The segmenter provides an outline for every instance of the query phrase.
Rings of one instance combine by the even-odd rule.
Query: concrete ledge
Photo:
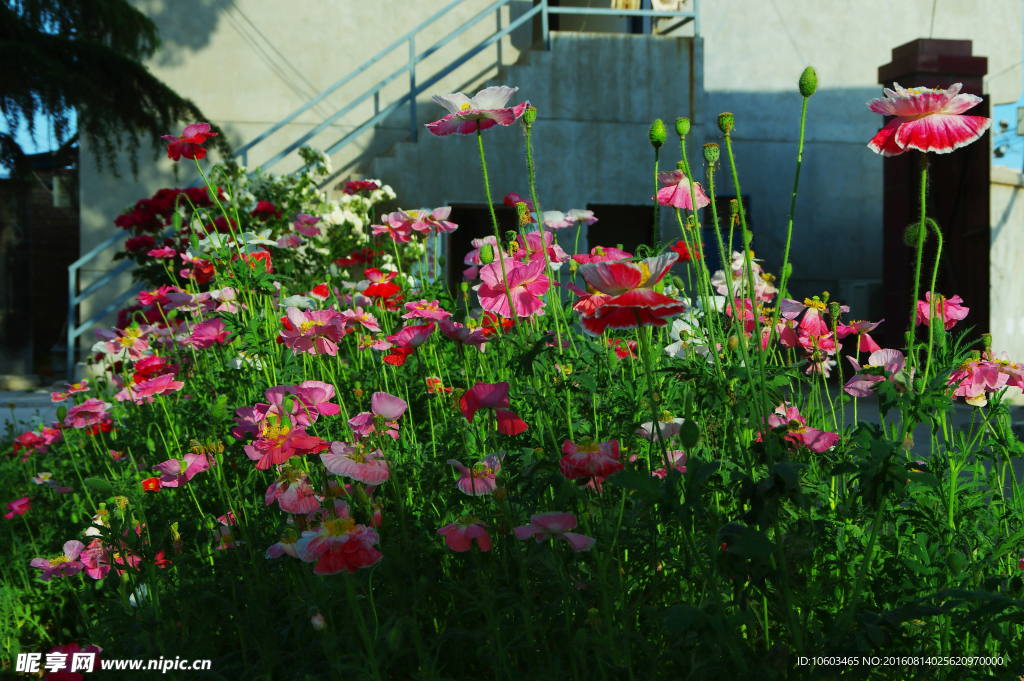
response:
[[[992,184],[997,184],[1024,187],[1024,174],[1013,169],[1003,166],[996,165],[991,167],[991,171],[990,180]]]
[[[14,375],[8,375],[4,374],[0,376],[0,391],[16,391],[27,390],[39,387],[39,382],[36,376]]]

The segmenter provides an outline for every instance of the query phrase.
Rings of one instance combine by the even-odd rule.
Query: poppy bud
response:
[[[485,244],[481,247],[479,256],[481,263],[485,265],[492,263],[494,260],[494,254],[492,246],[489,244]]]
[[[358,484],[356,486],[354,495],[357,506],[361,508],[366,508],[364,507],[370,503],[365,491],[364,485]]]
[[[904,243],[911,247],[917,247],[919,242],[927,242],[927,230],[926,228],[922,234],[921,223],[913,223],[908,225],[904,232]]]
[[[739,342],[737,336],[734,335],[729,337],[727,344],[727,346],[730,351],[734,351],[737,349]]]
[[[535,122],[537,115],[537,110],[535,106],[530,106],[524,111],[522,119],[525,125],[529,128]]]
[[[516,209],[520,226],[524,226],[530,223],[529,210],[527,204],[522,201],[516,203]]]
[[[992,338],[991,334],[987,333],[983,333],[981,336],[985,350],[986,355],[991,355]]]
[[[494,498],[499,501],[500,501],[506,498],[508,493],[506,488],[502,487],[503,488],[497,488],[493,493]]]
[[[401,629],[397,626],[392,629],[387,638],[387,643],[390,650],[394,652],[399,650],[401,646]]]
[[[681,291],[685,289],[684,283],[680,277],[673,275],[671,278],[672,283],[675,288]]]
[[[703,154],[705,159],[708,163],[713,164],[719,160],[720,154],[720,146],[716,143],[708,143],[703,146]]]
[[[325,617],[321,613],[317,612],[316,614],[311,617],[311,623],[315,631],[323,631],[327,628],[327,623]]]
[[[689,133],[691,124],[690,119],[683,117],[678,117],[675,122],[675,128],[677,133],[680,138],[684,138]]]
[[[463,293],[468,293],[469,287],[469,283],[464,281],[460,283],[460,287]]]
[[[829,303],[829,312],[833,320],[838,320],[840,316],[841,312],[841,307],[838,302],[832,301],[834,302]]]
[[[718,115],[717,123],[719,128],[724,134],[728,135],[734,127],[734,115],[728,112],[724,112]]]
[[[664,124],[660,119],[656,119],[652,124],[649,131],[649,139],[652,145],[655,149],[659,149],[665,143],[667,136],[667,131]]]
[[[800,93],[803,97],[808,98],[814,94],[818,86],[818,81],[816,72],[813,67],[808,66],[802,73],[798,81],[798,88]]]

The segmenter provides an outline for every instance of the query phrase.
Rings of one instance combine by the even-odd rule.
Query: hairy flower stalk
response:
[[[937,278],[943,247],[943,239],[940,227],[934,220],[926,219],[927,224],[931,227],[937,238],[936,252],[931,281],[929,301],[930,310],[928,330],[928,352],[924,377],[924,383],[927,384],[931,370],[933,355],[933,348],[936,335],[945,333],[942,327],[941,318],[937,320],[939,316],[937,312],[938,298],[936,291]],[[916,317],[911,328],[916,322]]]
[[[913,284],[913,290],[910,302],[911,306],[908,339],[908,366],[919,366],[915,341],[916,334],[917,304],[919,293],[924,244],[927,231],[926,219],[927,203],[927,180],[929,160],[926,152],[922,151],[918,155],[921,171],[920,198],[920,217],[917,238]],[[936,259],[936,268],[939,263]],[[931,296],[934,298],[934,291]]]
[[[779,293],[780,298],[788,295],[786,286],[790,277],[789,257],[792,237],[794,216],[802,162],[802,154],[804,143],[806,118],[808,101],[817,89],[817,75],[813,67],[808,66],[804,71],[799,81],[798,88],[802,97],[798,147],[793,189],[787,223],[787,229],[783,255]],[[776,332],[780,311],[780,306],[776,305],[772,320],[772,325],[769,331],[769,346],[772,341]]]
[[[496,242],[499,246],[497,256],[499,261],[507,299],[514,320],[518,321],[518,316],[512,300],[505,263],[505,258],[501,256],[501,235],[493,205],[487,171],[482,138],[482,131],[479,120],[477,122],[476,133],[487,202],[492,221]],[[521,339],[523,333],[521,328],[517,323],[517,328]]]

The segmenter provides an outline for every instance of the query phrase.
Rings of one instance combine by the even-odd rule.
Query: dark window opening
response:
[[[622,205],[588,204],[587,208],[593,212],[598,221],[588,227],[587,251],[597,246],[618,247],[637,256],[637,248],[642,244],[653,247],[654,239],[653,221],[654,217],[653,205]],[[560,243],[568,252],[574,242],[560,238]],[[563,232],[574,232],[566,237],[575,237],[574,230],[568,229]]]
[[[494,235],[492,220],[487,206],[480,204],[453,204],[449,220],[458,225],[458,229],[448,235],[448,251],[446,263],[446,272],[450,290],[456,293],[463,278],[463,270],[470,266],[464,264],[464,258],[473,249],[472,240]],[[513,207],[501,204],[494,207],[501,235],[510,230],[518,230],[518,217],[516,211]]]

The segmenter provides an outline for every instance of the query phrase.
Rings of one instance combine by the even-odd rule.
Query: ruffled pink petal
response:
[[[537,527],[550,534],[559,534],[570,531],[576,527],[578,523],[576,516],[569,513],[549,512],[547,513],[535,514],[531,516],[530,521],[531,525]]]
[[[561,534],[557,537],[566,540],[574,551],[578,552],[590,550],[596,542],[596,539],[575,533],[570,532],[566,532]]]
[[[590,285],[601,292],[611,295],[618,295],[637,287],[644,278],[644,274],[638,266],[632,263],[612,261],[591,263],[583,265],[579,268],[579,272]]]
[[[518,91],[518,87],[513,88],[505,85],[491,86],[481,90],[469,100],[470,109],[497,109],[504,108],[514,93]]]
[[[375,392],[371,398],[371,409],[374,414],[382,416],[387,420],[392,421],[396,420],[402,416],[408,407],[407,403],[399,397],[383,392]]]
[[[517,538],[521,540],[526,540],[538,534],[542,535],[545,534],[544,530],[529,523],[528,525],[517,527],[513,530]]]
[[[934,114],[919,119],[903,122],[896,131],[896,144],[905,149],[916,149],[924,152],[947,153],[971,143],[980,138],[991,125],[991,119],[983,117],[958,115]]]
[[[508,436],[514,436],[525,432],[528,428],[528,424],[524,421],[515,413],[505,409],[496,409],[497,431],[502,434]]]
[[[901,119],[896,118],[884,126],[881,131],[874,136],[867,146],[873,151],[885,157],[895,156],[904,153],[906,150],[900,147],[896,142],[896,132],[902,123]]]

